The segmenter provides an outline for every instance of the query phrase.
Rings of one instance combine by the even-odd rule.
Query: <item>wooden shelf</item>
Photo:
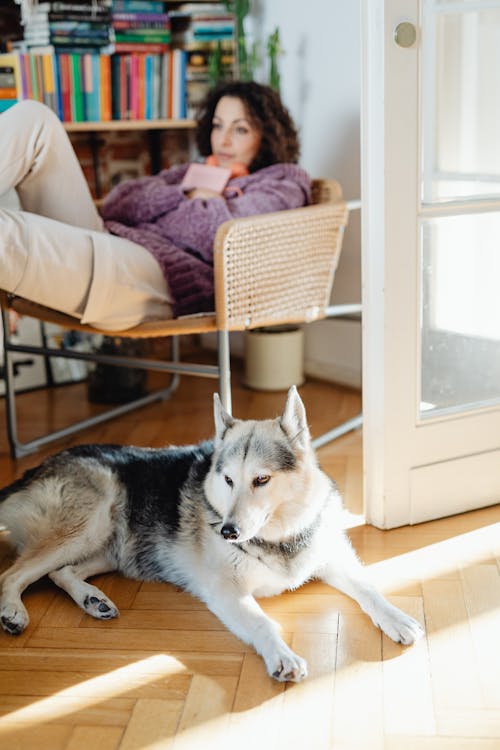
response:
[[[196,121],[189,119],[156,119],[154,120],[119,120],[105,121],[65,122],[63,124],[67,132],[107,132],[114,131],[139,130],[192,129],[196,127]]]

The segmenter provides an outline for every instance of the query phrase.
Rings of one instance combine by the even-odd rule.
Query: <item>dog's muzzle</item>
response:
[[[230,523],[225,523],[221,529],[221,533],[224,538],[229,541],[235,541],[239,538],[240,534],[240,529],[237,525]]]

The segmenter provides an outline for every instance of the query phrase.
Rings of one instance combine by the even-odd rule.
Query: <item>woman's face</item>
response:
[[[233,163],[237,162],[249,167],[258,153],[261,142],[261,133],[250,120],[243,102],[238,97],[223,96],[217,104],[212,121],[211,142],[212,154],[216,156],[219,166],[228,167]]]

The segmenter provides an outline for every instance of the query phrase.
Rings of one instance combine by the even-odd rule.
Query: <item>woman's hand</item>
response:
[[[223,198],[220,193],[214,191],[207,188],[202,188],[200,189],[196,188],[186,193],[187,198],[191,199],[198,198],[204,199],[219,198]]]

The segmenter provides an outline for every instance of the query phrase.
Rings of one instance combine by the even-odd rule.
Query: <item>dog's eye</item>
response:
[[[228,475],[224,475],[224,479],[228,486],[233,487],[233,481]]]
[[[269,475],[259,475],[253,479],[253,486],[255,487],[259,487],[263,486],[269,482],[271,478]]]

